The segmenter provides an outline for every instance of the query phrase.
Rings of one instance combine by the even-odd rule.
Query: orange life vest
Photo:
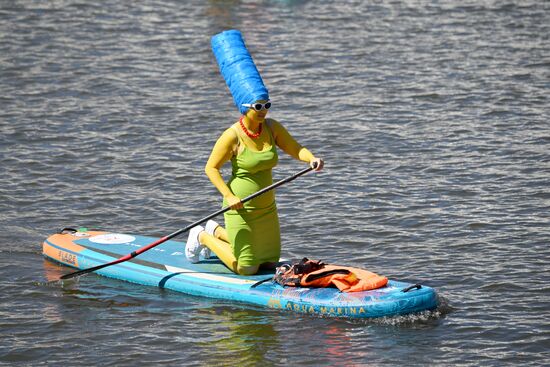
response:
[[[284,265],[278,268],[273,280],[278,283],[285,286],[306,287],[327,287],[336,286],[340,291],[347,292],[355,292],[371,290],[383,287],[387,284],[388,280],[387,278],[363,269],[351,267],[324,264],[323,262],[304,258],[298,263],[291,265]]]

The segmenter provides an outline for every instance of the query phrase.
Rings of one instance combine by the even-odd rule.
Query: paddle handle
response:
[[[111,262],[97,266],[81,270],[61,276],[60,279],[68,279],[82,275],[102,269],[106,267],[124,262],[133,258],[144,252],[145,252],[189,230],[194,227],[230,210],[231,210],[231,207],[227,206],[199,220],[198,220],[183,228],[159,239],[120,258]],[[270,185],[261,190],[242,199],[241,202],[244,203],[295,179],[300,176],[316,168],[316,163],[314,165],[300,171],[295,174]]]

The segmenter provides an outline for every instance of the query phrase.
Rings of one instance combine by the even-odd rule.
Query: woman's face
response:
[[[246,114],[247,117],[251,119],[259,122],[263,122],[268,112],[269,107],[271,107],[271,103],[269,101],[265,100],[259,100],[252,104],[256,106],[256,108],[252,107],[249,108]],[[258,109],[259,106],[259,111]]]

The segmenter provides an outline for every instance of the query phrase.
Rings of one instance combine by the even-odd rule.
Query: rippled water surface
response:
[[[328,2],[304,1],[6,1],[0,2],[0,266],[0,363],[31,365],[282,365],[543,365],[549,362],[550,328],[550,189],[550,4],[544,1]],[[305,176],[277,190],[285,257],[304,256],[366,267],[394,279],[421,282],[437,289],[441,303],[435,313],[361,322],[291,314],[138,286],[93,275],[62,283],[50,282],[69,270],[43,259],[40,242],[64,225],[157,236],[168,234],[220,208],[219,196],[202,171],[216,137],[239,117],[210,52],[210,36],[229,28],[241,29],[275,103],[271,115],[282,122],[298,140],[327,161],[325,172]],[[300,170],[305,166],[285,156],[274,173],[277,180]]]

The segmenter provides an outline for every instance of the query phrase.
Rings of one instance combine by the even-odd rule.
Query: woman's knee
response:
[[[257,273],[259,269],[259,265],[249,266],[240,266],[240,264],[237,268],[238,274],[241,275],[253,275]]]

